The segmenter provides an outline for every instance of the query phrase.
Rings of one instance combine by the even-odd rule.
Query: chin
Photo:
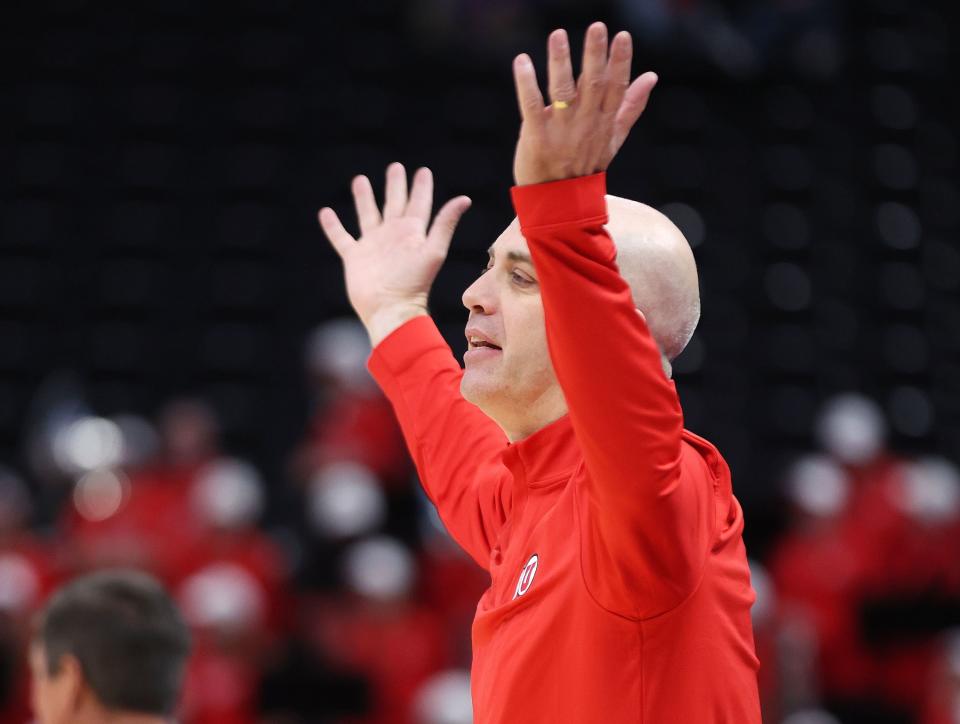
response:
[[[461,380],[460,391],[464,399],[482,409],[489,407],[502,395],[502,386],[496,381],[476,370],[466,370]]]

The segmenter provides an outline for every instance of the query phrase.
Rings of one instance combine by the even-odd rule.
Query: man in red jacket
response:
[[[518,218],[493,244],[486,272],[465,292],[468,349],[462,371],[427,314],[427,295],[469,199],[460,196],[445,204],[428,230],[433,186],[427,169],[418,170],[408,199],[405,174],[399,163],[389,167],[382,215],[366,178],[355,178],[353,189],[362,234],[358,241],[348,235],[331,209],[320,210],[320,223],[344,262],[348,296],[374,342],[369,367],[396,410],[422,482],[452,535],[492,577],[474,618],[472,686],[476,721],[482,724],[517,722],[754,724],[760,721],[755,656],[749,613],[753,597],[742,537],[743,520],[724,460],[710,443],[684,430],[675,386],[669,379],[669,362],[689,339],[699,311],[692,254],[677,230],[659,214],[636,203],[610,198],[608,215],[604,172],[644,108],[657,77],[649,72],[630,83],[631,39],[623,32],[608,45],[606,26],[597,22],[587,31],[581,77],[574,83],[566,34],[558,30],[549,37],[549,106],[544,103],[528,55],[515,59],[514,73],[523,121],[515,157],[513,199]]]

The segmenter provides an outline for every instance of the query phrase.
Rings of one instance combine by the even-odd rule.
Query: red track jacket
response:
[[[428,316],[409,321],[376,347],[368,366],[395,408],[423,484],[452,536],[491,576],[491,585],[479,602],[473,627],[472,686],[476,724],[586,723],[593,724],[755,724],[760,722],[756,660],[749,611],[754,599],[742,537],[743,519],[724,460],[711,444],[685,430],[675,385],[664,376],[657,348],[615,263],[615,248],[606,231],[605,175],[513,188],[513,199],[539,278],[551,358],[570,413],[516,444],[509,444],[500,428],[460,395],[461,368]]]

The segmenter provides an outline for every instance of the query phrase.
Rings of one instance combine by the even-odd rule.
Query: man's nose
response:
[[[479,276],[464,292],[462,296],[462,301],[465,307],[472,312],[487,314],[491,313],[495,307],[494,291],[491,283],[493,271],[490,271]]]

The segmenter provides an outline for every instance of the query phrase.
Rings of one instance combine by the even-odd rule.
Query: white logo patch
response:
[[[538,567],[538,554],[532,555],[523,568],[520,574],[515,591],[514,599],[525,594],[531,586]]]

